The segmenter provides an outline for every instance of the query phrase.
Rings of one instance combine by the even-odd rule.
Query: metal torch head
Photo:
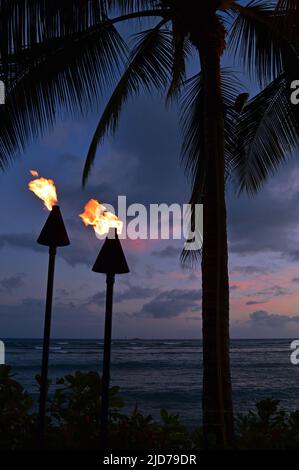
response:
[[[59,206],[54,205],[43,228],[37,241],[37,243],[46,246],[51,246],[60,247],[70,245],[70,242],[68,236],[62,217]]]
[[[97,273],[114,274],[124,274],[129,272],[129,268],[126,259],[120,242],[118,237],[116,229],[110,229],[108,236],[107,236],[98,256],[92,270]]]

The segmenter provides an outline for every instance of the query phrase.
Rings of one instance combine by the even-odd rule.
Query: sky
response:
[[[0,173],[0,196],[2,208],[0,228],[0,338],[12,337],[33,338],[42,336],[43,329],[48,253],[46,248],[37,244],[36,240],[48,215],[41,202],[27,188],[31,169],[37,170],[41,175],[54,180],[57,187],[59,202],[71,242],[71,246],[58,249],[55,279],[55,294],[53,312],[52,336],[58,338],[100,338],[103,334],[105,295],[105,276],[93,273],[91,269],[102,244],[95,236],[91,227],[86,228],[78,216],[91,196],[104,203],[115,204],[118,195],[126,195],[129,203],[188,203],[190,187],[180,162],[180,134],[178,124],[178,113],[176,107],[166,109],[160,97],[141,96],[128,104],[123,114],[118,132],[99,149],[91,177],[84,191],[81,187],[82,169],[88,146],[97,122],[98,113],[92,112],[86,117],[60,120],[52,131],[30,146],[4,173]],[[299,162],[294,158],[273,177],[256,197],[237,196],[232,185],[227,187],[231,329],[231,338],[246,338],[299,337]],[[113,333],[114,338],[201,338],[201,280],[200,269],[187,269],[181,266],[180,257],[183,240],[121,240],[130,268],[130,274],[116,276]]]
[[[96,238],[91,227],[86,228],[78,216],[87,201],[93,197],[105,203],[115,203],[117,195],[126,195],[129,202],[150,203],[187,203],[189,192],[189,185],[179,161],[179,135],[177,129],[177,113],[173,110],[166,110],[158,98],[153,100],[143,97],[131,104],[123,115],[119,131],[114,138],[110,138],[100,151],[87,188],[82,192],[80,181],[83,161],[96,118],[91,115],[87,120],[67,121],[61,123],[38,143],[34,145],[5,172],[0,175],[0,192],[3,210],[1,219],[0,240],[1,265],[0,272],[1,337],[40,337],[42,333],[48,254],[47,248],[37,245],[36,239],[48,215],[41,202],[27,188],[31,169],[37,169],[43,176],[53,178],[57,187],[59,201],[72,246],[58,249],[53,316],[53,337],[100,337],[103,329],[105,292],[105,276],[91,272],[91,268],[101,246],[102,242]],[[232,187],[228,187],[227,202],[228,209],[229,261],[231,293],[231,337],[295,337],[299,330],[299,232],[298,213],[299,191],[299,167],[295,158],[276,175],[255,198],[237,197]],[[182,245],[182,240],[121,240],[131,270],[129,274],[116,277],[113,337],[172,338],[197,338],[201,336],[201,279],[199,269],[192,270],[181,267],[179,256]]]

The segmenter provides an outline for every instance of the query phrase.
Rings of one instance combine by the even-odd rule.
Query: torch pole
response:
[[[109,440],[108,427],[109,394],[110,372],[111,340],[112,326],[113,294],[114,283],[116,274],[124,274],[129,272],[129,268],[120,243],[116,228],[110,228],[108,235],[92,268],[93,272],[106,274],[106,282],[107,286],[106,291],[105,329],[104,336],[104,342],[103,363],[101,395],[100,426],[100,445],[102,450],[108,449]]]
[[[105,323],[104,345],[103,362],[102,385],[101,408],[101,420],[100,424],[101,438],[101,447],[105,450],[108,446],[108,420],[109,398],[110,370],[111,344],[112,322],[113,291],[115,276],[114,274],[108,273],[106,277],[107,288],[106,293],[106,300]]]
[[[43,448],[45,441],[45,426],[46,404],[48,388],[48,366],[49,358],[50,336],[51,325],[52,305],[53,294],[54,274],[55,267],[56,247],[50,245],[49,252],[48,278],[47,287],[47,292],[45,314],[43,345],[42,361],[41,376],[40,389],[39,410],[38,417],[37,440],[38,448]]]

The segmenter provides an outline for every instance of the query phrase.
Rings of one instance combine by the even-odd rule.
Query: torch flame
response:
[[[28,187],[30,191],[31,191],[44,202],[44,204],[49,211],[51,211],[53,206],[57,203],[58,199],[55,185],[53,180],[44,178],[42,177],[38,178],[38,172],[34,170],[31,170],[31,175],[37,178],[29,182]]]
[[[103,235],[108,233],[110,228],[117,228],[117,234],[120,235],[122,231],[123,226],[123,222],[119,220],[116,215],[106,210],[106,207],[94,199],[90,199],[84,208],[84,212],[79,215],[83,222],[86,226],[90,225],[93,226],[95,233],[98,238]]]

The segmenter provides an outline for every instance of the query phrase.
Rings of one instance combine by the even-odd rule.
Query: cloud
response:
[[[1,234],[0,237],[0,249],[7,245],[10,246],[20,248],[30,249],[35,251],[39,251],[39,252],[44,250],[41,246],[36,243],[37,236],[32,235],[34,234],[24,233],[11,233],[7,234]]]
[[[232,270],[231,272],[235,274],[239,274],[238,273],[249,275],[254,274],[265,274],[270,272],[269,268],[251,265],[246,265],[248,266],[235,266]]]
[[[105,301],[106,297],[106,292],[105,290],[97,293],[90,297],[91,298],[86,301],[87,305],[96,304],[101,304]]]
[[[293,261],[299,259],[298,220],[296,216],[299,202],[299,193],[298,188],[292,187],[289,192],[285,190],[292,175],[299,163],[293,162],[281,169],[279,177],[272,178],[266,186],[253,198],[243,195],[239,199],[231,192],[229,196],[229,232],[230,252],[242,255],[251,255],[262,252],[273,252]],[[283,192],[280,188],[284,188]]]
[[[71,245],[57,250],[57,256],[65,260],[69,265],[73,267],[80,264],[91,266],[96,254],[97,246],[96,241],[90,239],[90,245],[78,238],[74,237],[70,237]],[[9,234],[4,234],[0,235],[0,249],[7,246],[20,249],[24,249],[39,253],[44,253],[47,248],[36,243],[37,236],[29,233],[25,233],[15,234],[11,233]],[[88,233],[86,238],[88,241]]]
[[[171,289],[173,290],[166,291],[159,294],[151,301],[143,305],[141,313],[155,318],[173,318],[189,311],[197,311],[199,308],[199,303],[201,299],[201,294],[200,290],[176,289]]]
[[[128,289],[115,295],[115,300],[116,302],[120,302],[130,300],[134,300],[148,298],[157,293],[157,289],[147,287],[135,286],[130,286]]]
[[[240,286],[236,285],[230,285],[229,290],[230,288],[230,291],[236,290],[240,288]]]
[[[0,291],[10,293],[15,290],[21,288],[24,284],[24,279],[25,275],[23,273],[19,273],[14,276],[9,277],[7,278],[3,278],[0,282]]]
[[[290,293],[288,289],[280,286],[278,285],[274,285],[270,287],[269,287],[254,293],[248,294],[249,298],[251,296],[267,296],[270,298],[274,297],[278,297],[289,294]]]
[[[249,322],[257,326],[266,326],[272,328],[281,328],[285,327],[288,323],[292,322],[299,323],[299,316],[290,316],[279,314],[270,314],[266,311],[262,310],[258,310],[250,314],[250,318]]]
[[[25,230],[34,230],[37,222],[36,214],[40,214],[39,203],[30,195],[23,203],[23,196],[27,191],[24,184],[24,167],[34,158],[47,172],[57,183],[62,207],[71,241],[71,246],[58,250],[58,255],[66,261],[70,267],[81,265],[76,273],[64,265],[61,276],[66,275],[65,288],[71,282],[76,286],[86,273],[83,265],[91,267],[100,247],[91,229],[79,228],[78,214],[91,196],[108,203],[114,203],[117,194],[126,194],[129,202],[188,202],[189,187],[179,163],[179,148],[176,113],[163,111],[159,103],[151,98],[142,100],[125,110],[117,138],[109,139],[101,149],[85,192],[80,190],[80,180],[82,168],[82,155],[89,139],[90,129],[94,127],[94,122],[82,122],[83,131],[73,136],[73,123],[68,125],[69,139],[63,147],[70,153],[77,153],[80,157],[61,155],[55,150],[57,157],[50,158],[55,140],[52,136],[44,148],[36,147],[22,164],[6,174],[1,185],[2,197],[15,201],[15,206],[19,213],[17,220],[5,215],[6,221],[2,225],[12,233],[0,235],[0,248],[10,246],[19,250],[21,256],[26,249],[44,253],[47,249],[36,244],[37,232],[33,234],[13,233]],[[229,197],[228,205],[230,246],[234,254],[259,254],[270,250],[293,259],[299,259],[299,243],[293,243],[298,224],[296,218],[299,199],[298,191],[281,191],[274,193],[266,188],[254,199]],[[143,313],[150,318],[142,318],[140,330],[150,335],[146,322],[152,323],[150,317],[158,318],[176,317],[189,310],[200,312],[200,290],[194,291],[194,300],[191,289],[185,295],[183,289],[191,288],[186,280],[173,282],[171,278],[165,292],[126,290],[115,293],[116,301],[140,299]],[[167,271],[158,273],[161,263],[170,265],[171,257],[179,257],[180,250],[170,246],[154,253],[153,266],[147,265],[149,258],[142,257],[134,280],[139,285],[146,277],[149,290],[164,276],[167,280]],[[57,313],[67,316],[70,328],[78,315],[78,334],[90,317],[87,309],[66,303],[59,305],[59,311],[53,312],[57,322]],[[36,317],[31,321],[33,330],[37,322],[43,324],[43,301],[39,307],[26,303],[17,307],[5,307],[4,312],[17,311],[22,319],[22,326],[31,335],[27,322],[31,314],[30,308],[37,310]],[[260,258],[256,261],[239,261],[234,264],[249,264],[239,267],[241,275],[262,274],[263,268],[254,266],[263,262]],[[271,186],[287,183],[292,167],[271,181]],[[172,323],[178,337],[182,332],[174,320],[164,331],[169,332]],[[271,293],[260,292],[259,296],[284,295],[277,289]],[[98,294],[98,302],[105,303],[105,291]],[[253,305],[259,297],[245,298]],[[259,323],[252,336],[261,332]],[[81,289],[77,289],[79,297],[85,295]],[[38,207],[36,212],[30,210],[34,204]],[[177,284],[181,288],[171,291]],[[39,256],[32,256],[34,263]],[[157,328],[153,333],[162,334]],[[265,271],[269,262],[265,261]],[[150,247],[148,254],[155,248]],[[256,326],[256,321],[252,320],[252,324]],[[142,119],[135,118],[142,114]],[[155,129],[151,126],[154,121]]]
[[[170,245],[159,251],[152,251],[152,253],[151,254],[160,258],[170,258],[179,257],[182,251],[182,248],[176,248]]]
[[[180,165],[180,146],[179,135],[176,131],[178,125],[176,113],[171,110],[166,110],[159,98],[149,97],[142,97],[125,109],[116,137],[107,141],[106,145],[99,150],[91,176],[84,191],[80,191],[80,185],[82,170],[82,159],[73,157],[67,166],[71,172],[71,178],[69,183],[62,177],[61,196],[68,204],[75,204],[80,207],[91,197],[97,198],[104,203],[115,204],[117,195],[127,195],[128,203],[137,202],[145,204],[158,203],[188,202],[189,194],[189,184]],[[84,146],[88,145],[90,130],[86,124],[85,141]],[[57,162],[57,172],[60,168],[61,157]],[[94,118],[91,124],[92,129],[97,122]],[[143,119],[135,119],[139,115],[143,115]],[[72,153],[77,153],[75,148]],[[155,122],[155,128],[151,125]],[[172,138],[168,138],[170,134]]]
[[[144,299],[148,298],[152,296],[157,293],[157,289],[147,287],[137,286],[131,286],[122,292],[115,292],[114,297],[114,302],[119,303],[124,301]],[[88,301],[89,304],[101,304],[105,301],[106,297],[106,291],[104,290],[92,296]]]
[[[262,304],[268,302],[265,300],[261,300],[259,301],[248,301],[247,300],[246,305],[250,306],[253,305]]]
[[[295,262],[299,261],[299,249],[290,249],[286,254],[286,255],[290,261],[294,261]]]
[[[16,338],[33,337],[41,338],[43,333],[43,329],[45,305],[45,301],[41,299],[31,298],[24,298],[21,302],[14,304],[0,304],[1,318],[1,332],[2,338]],[[85,306],[71,302],[55,302],[53,307],[52,320],[52,337],[76,338],[93,337],[98,335],[93,334],[98,328],[100,332],[103,325],[103,309],[95,313],[91,311]]]

